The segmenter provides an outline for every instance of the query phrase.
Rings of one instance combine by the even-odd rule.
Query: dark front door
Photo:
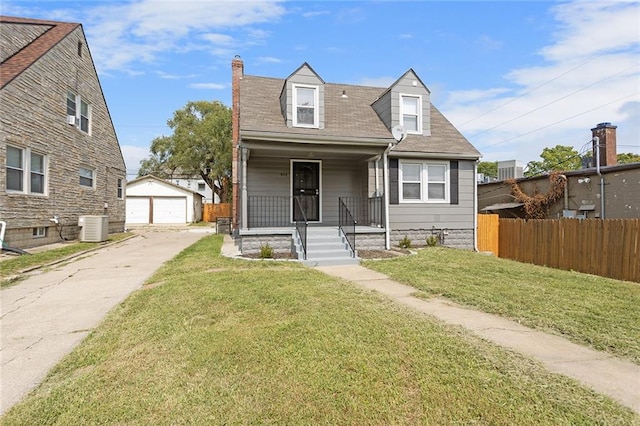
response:
[[[302,162],[294,161],[292,167],[293,180],[292,191],[292,195],[300,201],[301,210],[305,213],[307,221],[320,221],[320,162]],[[296,207],[296,202],[294,198],[293,205],[293,221],[302,220],[300,209]]]

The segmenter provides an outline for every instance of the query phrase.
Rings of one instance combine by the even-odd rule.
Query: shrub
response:
[[[262,259],[269,258],[273,258],[273,248],[267,243],[260,246],[260,258]]]
[[[411,248],[411,238],[410,240],[406,234],[404,237],[404,238],[399,241],[399,247],[402,248],[406,249]]]
[[[438,236],[434,235],[432,235],[426,238],[426,245],[430,247],[434,247],[438,245],[438,240],[439,240]]]

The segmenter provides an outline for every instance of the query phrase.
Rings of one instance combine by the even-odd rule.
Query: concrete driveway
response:
[[[5,412],[39,384],[50,369],[77,346],[102,320],[106,313],[137,289],[165,262],[213,230],[210,228],[148,228],[137,231],[135,237],[90,253],[67,264],[55,267],[46,272],[36,272],[20,283],[0,291],[0,364],[0,414]]]

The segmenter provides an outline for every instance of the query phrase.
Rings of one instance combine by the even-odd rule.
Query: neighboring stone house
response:
[[[27,248],[75,238],[79,235],[78,218],[84,215],[108,216],[109,232],[123,232],[125,221],[125,165],[114,128],[81,24],[0,16],[0,148],[0,221],[6,223],[5,245],[18,248]]]
[[[600,156],[600,168],[595,165],[579,170],[563,172],[565,188],[563,196],[549,207],[546,218],[553,219],[565,217],[570,218],[593,219],[601,218],[612,219],[640,218],[640,163],[617,164],[617,144],[616,127],[610,123],[600,123],[592,130],[592,156],[593,162]],[[510,183],[503,181],[478,184],[478,208],[480,213],[494,213],[503,218],[526,218],[522,202],[513,196]],[[524,193],[530,196],[547,193],[552,185],[548,175],[516,179],[516,183]]]
[[[293,251],[311,263],[338,262],[338,252],[346,251],[352,262],[359,249],[387,249],[398,244],[406,236],[416,245],[425,245],[426,238],[434,236],[444,245],[469,249],[475,246],[476,212],[476,162],[481,155],[431,103],[429,90],[411,68],[388,88],[326,83],[306,62],[285,79],[245,75],[243,61],[237,56],[232,62],[233,122],[233,221],[234,234],[242,252],[251,253],[268,244],[277,251]],[[337,240],[334,247],[329,241],[331,236]]]

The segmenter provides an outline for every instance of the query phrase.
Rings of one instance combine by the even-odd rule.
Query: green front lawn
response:
[[[381,261],[366,261],[364,265],[425,292],[427,297],[442,296],[466,305],[472,306],[486,312],[498,314],[518,321],[527,326],[562,335],[575,342],[640,363],[640,284],[615,280],[591,275],[526,264],[467,251],[436,247],[421,249],[417,255]]]
[[[460,329],[447,326],[358,287],[291,262],[231,260],[218,255],[223,237],[210,235],[187,249],[156,273],[145,286],[108,315],[102,325],[56,367],[41,386],[2,418],[2,424],[292,424],[382,424],[489,424],[493,425],[628,424],[640,421],[630,411],[564,377],[551,374],[535,362],[493,346]]]

